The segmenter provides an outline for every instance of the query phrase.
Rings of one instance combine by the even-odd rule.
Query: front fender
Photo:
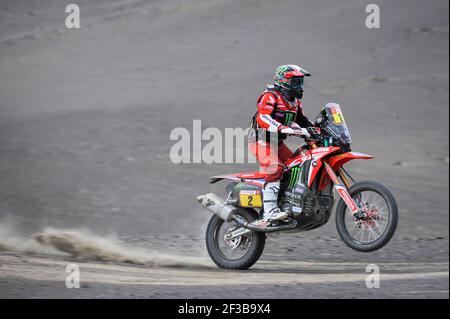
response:
[[[357,159],[372,159],[375,157],[374,156],[362,153],[356,152],[354,152],[350,151],[352,152],[347,152],[335,155],[328,158],[328,162],[331,167],[335,172],[346,163],[352,160]],[[319,183],[319,188],[318,186],[319,191],[321,191],[329,184],[330,180],[330,179],[327,174],[322,174]]]
[[[356,152],[350,151],[352,152],[347,152],[336,155],[329,158],[329,163],[330,165],[333,169],[335,171],[341,167],[346,163],[352,160],[357,159],[361,159],[365,160],[374,158],[374,156],[367,154]]]

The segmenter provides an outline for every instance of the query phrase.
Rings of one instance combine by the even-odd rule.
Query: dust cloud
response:
[[[71,257],[77,260],[126,263],[150,267],[193,268],[209,268],[213,266],[211,262],[205,258],[168,254],[158,252],[130,246],[120,242],[117,236],[111,235],[103,237],[98,235],[87,229],[65,229],[47,228],[34,234],[29,238],[18,235],[14,226],[6,223],[0,223],[0,251],[5,251],[35,254],[45,254]]]

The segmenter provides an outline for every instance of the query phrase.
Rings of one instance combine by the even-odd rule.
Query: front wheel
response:
[[[350,247],[355,250],[362,252],[369,252],[377,250],[387,244],[392,237],[396,229],[398,220],[398,208],[394,197],[390,191],[383,185],[379,183],[371,181],[364,181],[353,184],[348,191],[351,196],[362,212],[366,213],[367,217],[363,219],[356,219],[341,198],[336,209],[336,222],[337,230],[342,240]]]
[[[264,250],[265,242],[265,233],[251,232],[230,240],[225,236],[229,233],[239,228],[235,222],[227,222],[214,214],[209,221],[206,233],[206,244],[209,255],[214,262],[221,268],[228,269],[246,269],[252,266],[259,258]],[[236,209],[235,213],[250,222],[258,218],[257,212],[241,209]]]

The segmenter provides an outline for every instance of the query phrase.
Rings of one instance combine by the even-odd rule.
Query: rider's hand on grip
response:
[[[285,127],[280,130],[281,133],[291,135],[297,135],[304,136],[308,138],[310,137],[310,135],[307,130],[303,128],[299,128]]]

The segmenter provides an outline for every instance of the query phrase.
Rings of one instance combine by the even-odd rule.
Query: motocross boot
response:
[[[262,191],[263,195],[263,205],[264,211],[263,218],[255,221],[250,224],[258,227],[264,228],[270,225],[274,221],[278,221],[285,220],[288,216],[287,212],[282,212],[277,203],[280,186],[280,182],[271,182],[266,184]]]

